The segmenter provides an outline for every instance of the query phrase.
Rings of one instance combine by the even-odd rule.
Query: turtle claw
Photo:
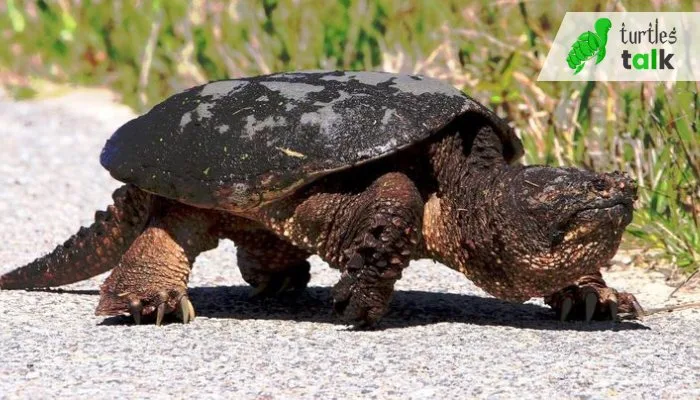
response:
[[[288,276],[286,277],[285,277],[282,283],[276,293],[276,295],[280,295],[287,291],[291,289],[293,289],[292,279]]]
[[[194,308],[191,302],[187,297],[188,296],[183,296],[180,301],[180,307],[181,317],[184,324],[187,324],[191,322],[195,319],[195,313]]]
[[[645,311],[643,308],[636,299],[636,298],[632,297],[632,301],[631,302],[633,309],[633,313],[635,317],[641,320],[644,316],[645,315]]]
[[[560,312],[560,321],[564,323],[571,312],[571,311],[573,307],[573,300],[568,297],[563,300]]]
[[[618,300],[617,295],[613,294],[610,296],[608,305],[612,321],[617,321],[618,319]]]
[[[626,295],[632,297],[625,300],[630,304],[624,310],[620,310],[621,312],[620,319],[633,319],[642,320],[647,314],[643,307],[639,303],[634,296],[624,293],[620,295]]]
[[[585,295],[585,320],[588,324],[592,320],[597,307],[598,297],[595,293],[592,292]]]
[[[156,326],[160,326],[162,323],[163,318],[165,314],[165,307],[166,307],[165,303],[161,303],[157,308],[156,325]]]
[[[129,312],[133,318],[136,325],[140,325],[141,323],[141,318],[143,307],[140,301],[132,301],[129,305]]]
[[[573,320],[581,320],[588,322],[595,320],[607,320],[618,321],[622,319],[639,319],[644,315],[644,311],[633,295],[625,292],[618,292],[612,288],[596,285],[587,284],[585,285],[573,285],[559,291],[545,298],[545,303],[549,305],[556,311],[560,321]]]
[[[262,297],[265,293],[266,293],[269,282],[266,281],[253,288],[250,293],[249,296],[250,299],[254,299]]]
[[[121,304],[122,309],[118,311],[121,314],[125,312],[129,314],[134,319],[134,324],[139,325],[143,322],[148,321],[154,321],[156,326],[162,325],[167,315],[174,312],[178,314],[184,323],[188,323],[195,319],[195,311],[184,289],[175,289],[171,290],[165,290],[151,294],[144,294],[137,296],[130,293],[125,300],[126,305]]]

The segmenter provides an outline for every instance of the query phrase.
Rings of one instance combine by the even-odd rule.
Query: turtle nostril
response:
[[[610,182],[610,186],[615,189],[615,192],[623,196],[628,197],[632,199],[636,199],[638,190],[638,184],[636,180],[623,173],[617,171],[609,175],[614,178],[612,182]]]
[[[601,191],[601,192],[606,190],[609,188],[607,182],[603,179],[601,178],[597,178],[592,181],[593,188],[597,191]]]

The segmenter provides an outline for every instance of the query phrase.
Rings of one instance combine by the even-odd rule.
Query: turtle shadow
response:
[[[627,321],[620,323],[613,323],[609,321],[595,321],[591,323],[584,323],[580,321],[558,322],[549,308],[534,304],[517,304],[493,298],[462,294],[408,290],[395,292],[390,309],[376,329],[381,330],[395,329],[444,323],[461,323],[473,325],[502,326],[540,330],[579,331],[607,331],[648,330],[649,328],[637,322]],[[189,295],[198,315],[209,318],[247,320],[285,320],[323,323],[347,326],[340,318],[332,313],[331,289],[327,287],[310,287],[298,297],[250,299],[250,286],[218,286],[189,288]],[[132,320],[128,317],[112,317],[104,320],[100,325],[118,325],[131,324]]]

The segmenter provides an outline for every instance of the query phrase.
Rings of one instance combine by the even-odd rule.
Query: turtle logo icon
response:
[[[588,31],[581,34],[571,48],[566,59],[568,66],[574,70],[574,75],[578,74],[583,68],[588,60],[596,55],[596,64],[600,63],[606,56],[606,46],[608,37],[608,33],[612,25],[610,19],[606,18],[599,18],[594,25],[595,33]]]

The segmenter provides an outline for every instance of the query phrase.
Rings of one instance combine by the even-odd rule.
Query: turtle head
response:
[[[581,169],[534,166],[520,169],[511,181],[502,203],[503,211],[507,217],[505,222],[507,235],[514,241],[510,247],[516,254],[511,258],[525,263],[521,268],[533,271],[556,271],[562,279],[569,273],[573,279],[596,272],[615,254],[626,226],[632,221],[633,203],[636,198],[637,187],[635,182],[626,175],[618,172],[600,174]]]
[[[595,173],[580,169],[533,166],[507,169],[501,179],[497,179],[489,193],[488,219],[478,218],[470,223],[480,225],[479,233],[472,231],[470,237],[487,237],[488,242],[478,243],[473,247],[470,261],[484,264],[490,276],[501,270],[502,280],[479,285],[497,297],[523,300],[531,297],[544,296],[571,284],[583,276],[597,273],[615,254],[626,226],[631,222],[637,187],[635,182],[622,173]]]
[[[618,242],[623,230],[632,221],[633,203],[636,197],[636,183],[626,175],[618,172],[598,174],[585,170],[570,168],[556,168],[536,166],[524,168],[515,178],[510,193],[509,205],[522,210],[523,216],[530,220],[529,226],[537,227],[543,242],[553,249],[570,247],[585,243],[604,242],[609,244]]]
[[[595,23],[594,28],[596,33],[603,43],[603,44],[607,43],[607,39],[608,33],[612,26],[610,19],[606,18],[599,18]]]

